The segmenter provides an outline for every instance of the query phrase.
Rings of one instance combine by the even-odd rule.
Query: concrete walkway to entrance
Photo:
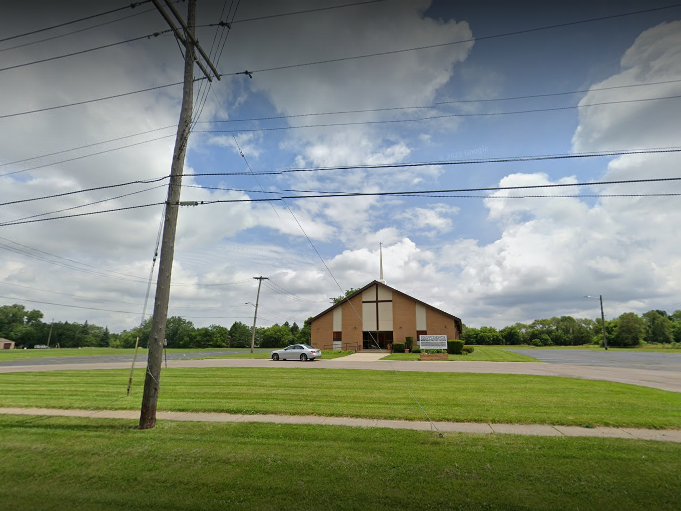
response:
[[[392,420],[313,416],[255,415],[241,415],[222,413],[178,412],[157,412],[157,420],[200,422],[241,423],[247,422],[289,424],[331,425],[355,427],[402,429],[429,431],[439,431],[443,433],[504,434],[531,436],[622,438],[630,439],[664,441],[681,443],[681,430],[657,430],[634,428],[616,428],[604,427],[588,428],[573,426],[531,425],[480,423],[437,422]],[[0,414],[11,415],[54,417],[75,417],[138,420],[141,413],[137,410],[103,411],[32,408],[0,408]]]
[[[387,351],[380,352],[382,351],[374,350],[376,351],[362,352],[358,352],[347,356],[330,359],[329,362],[345,363],[362,362],[376,362],[380,360],[391,353]]]

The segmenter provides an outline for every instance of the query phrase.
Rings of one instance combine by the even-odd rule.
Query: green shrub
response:
[[[470,354],[474,352],[475,350],[476,349],[472,346],[464,346],[462,350],[464,354]]]
[[[450,354],[461,355],[464,345],[465,344],[463,340],[447,340],[447,352]]]
[[[393,345],[393,352],[396,353],[405,353],[405,343],[399,342],[394,342]]]
[[[405,348],[410,350],[410,352],[413,348],[414,342],[414,338],[412,337],[406,337],[405,346]]]
[[[412,353],[421,353],[421,351],[420,347],[417,346],[410,349],[411,354]]]

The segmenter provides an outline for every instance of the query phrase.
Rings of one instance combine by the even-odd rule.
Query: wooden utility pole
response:
[[[257,312],[258,308],[260,290],[261,288],[262,280],[269,280],[265,277],[262,276],[258,277],[254,277],[254,279],[259,280],[258,290],[257,295],[255,307],[254,320],[253,325],[252,336],[251,349],[251,353],[255,352],[254,351],[254,345],[256,329]]]
[[[49,348],[51,338],[52,334],[53,327],[54,321],[54,319],[53,319],[50,326],[49,335],[48,333],[47,347]]]
[[[602,295],[599,295],[601,312],[602,324],[602,331],[604,347],[605,350],[608,350],[607,340],[605,326],[604,312],[603,305],[603,300]]]
[[[155,427],[161,368],[171,282],[171,273],[174,255],[174,248],[184,163],[190,130],[193,107],[193,73],[195,58],[193,33],[195,24],[196,0],[189,0],[185,46],[184,86],[181,110],[173,156],[165,213],[165,217],[154,306],[152,328],[148,344],[148,359],[139,426],[140,429],[150,429]]]

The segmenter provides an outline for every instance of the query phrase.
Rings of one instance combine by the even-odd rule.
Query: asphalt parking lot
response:
[[[595,350],[591,349],[577,350],[527,349],[512,349],[513,352],[529,356],[547,363],[614,367],[623,368],[681,372],[681,353],[630,352],[619,350]]]

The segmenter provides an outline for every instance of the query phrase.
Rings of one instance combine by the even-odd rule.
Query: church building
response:
[[[436,308],[387,285],[383,279],[382,256],[381,252],[381,263],[380,280],[375,280],[314,317],[311,322],[311,343],[313,347],[326,350],[356,350],[384,348],[394,342],[405,342],[407,337],[412,337],[417,347],[419,335],[446,335],[448,339],[459,339],[462,332],[462,321],[458,317]]]

